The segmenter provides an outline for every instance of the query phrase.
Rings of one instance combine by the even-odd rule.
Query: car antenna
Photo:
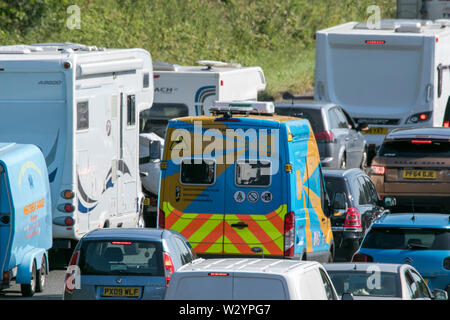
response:
[[[412,203],[412,207],[413,215],[411,220],[415,221],[416,220],[414,206],[414,199],[411,199]]]

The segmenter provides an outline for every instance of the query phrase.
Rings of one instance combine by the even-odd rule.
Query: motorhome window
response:
[[[136,121],[136,99],[135,95],[128,95],[127,98],[127,125],[130,126],[135,125]]]
[[[276,107],[275,109],[276,113],[280,115],[296,117],[303,118],[307,119],[309,121],[314,132],[321,132],[325,130],[324,128],[321,110],[308,109],[296,108],[286,108]]]
[[[175,118],[187,116],[189,115],[189,111],[188,106],[184,104],[162,103],[154,103],[151,108],[140,113],[140,133],[154,133],[163,138],[165,137],[165,131],[169,120]]]
[[[149,88],[150,81],[149,80],[149,73],[144,73],[143,78],[143,88]]]
[[[214,183],[215,179],[215,164],[213,160],[202,160],[201,162],[197,160],[197,164],[194,159],[184,159],[181,163],[181,183],[185,184],[189,184],[210,185]]]
[[[238,161],[235,166],[235,179],[236,185],[241,186],[258,186],[262,187],[265,186],[269,186],[271,182],[271,162],[267,160],[259,160],[257,161]]]
[[[78,102],[77,105],[77,130],[82,130],[89,129],[89,104],[86,100],[85,102]]]

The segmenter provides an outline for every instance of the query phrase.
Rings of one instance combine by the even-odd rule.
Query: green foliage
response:
[[[128,0],[0,0],[0,44],[52,42],[69,42],[82,43],[104,47],[143,47],[151,53],[154,60],[182,64],[195,64],[196,60],[205,59],[239,62],[244,65],[259,65],[264,69],[268,84],[266,96],[278,97],[281,91],[303,92],[312,89],[314,64],[314,33],[318,30],[349,21],[365,21],[368,17],[367,9],[371,4],[380,6],[383,18],[393,18],[396,9],[395,0]],[[67,9],[72,5],[77,5],[80,9],[80,29],[70,29],[66,23],[75,14]]]

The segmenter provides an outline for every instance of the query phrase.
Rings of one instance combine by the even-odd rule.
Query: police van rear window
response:
[[[237,161],[235,168],[235,179],[236,185],[241,186],[258,186],[262,187],[265,186],[269,186],[271,182],[271,165],[270,161],[266,160],[257,160],[253,161]]]
[[[183,159],[181,163],[181,183],[186,184],[190,184],[209,185],[214,184],[215,180],[215,162],[212,160],[207,160],[203,159],[201,160],[187,159]]]

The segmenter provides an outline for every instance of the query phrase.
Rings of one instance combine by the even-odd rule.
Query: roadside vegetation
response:
[[[217,60],[240,63],[247,66],[258,65],[264,69],[268,86],[263,97],[278,99],[284,91],[300,94],[312,91],[314,74],[314,33],[318,30],[349,21],[366,21],[370,15],[366,9],[371,5],[379,5],[382,19],[394,17],[396,9],[395,0],[107,0],[0,0],[0,45],[21,43],[72,42],[111,48],[140,47],[147,49],[152,55],[154,61],[163,61],[180,64],[194,64],[198,60]]]

